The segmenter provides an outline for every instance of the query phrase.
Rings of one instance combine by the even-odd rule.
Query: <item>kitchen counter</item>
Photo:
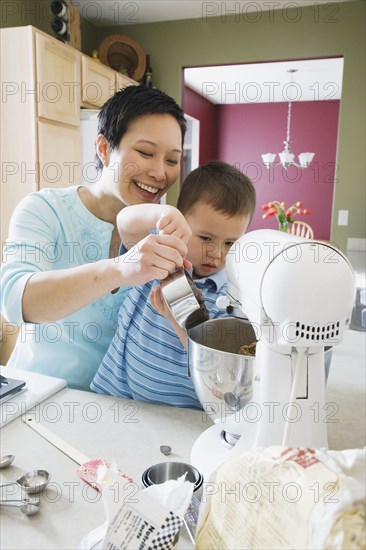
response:
[[[171,460],[190,462],[190,452],[195,439],[213,423],[202,412],[143,403],[67,389],[63,389],[27,414],[91,458],[116,459],[119,468],[129,474],[138,484],[144,470],[152,464]],[[77,464],[36,433],[18,418],[0,429],[1,455],[12,453],[16,455],[13,466],[0,471],[3,481],[16,479],[21,474],[36,468],[46,469],[52,473],[52,480],[46,491],[41,494],[41,512],[36,516],[26,517],[19,510],[2,507],[1,512],[1,545],[4,550],[17,549],[75,549],[85,535],[106,520],[100,494],[84,483],[76,474]],[[327,413],[329,445],[331,449],[363,447],[365,442],[365,333],[348,330],[342,343],[334,349],[327,389]],[[192,547],[183,527],[177,548],[188,549]],[[173,453],[166,458],[160,451],[160,445],[170,445]],[[16,490],[15,486],[2,489],[8,498]]]
[[[133,478],[140,485],[141,475],[149,465],[166,461],[177,461],[190,462],[190,450],[197,436],[212,423],[202,412],[149,404],[74,390],[64,389],[35,408],[28,415],[90,458],[116,459],[119,468]],[[12,453],[16,455],[13,465],[1,471],[2,481],[13,480],[22,474],[33,469],[45,469],[53,474],[48,488],[41,494],[41,510],[36,516],[26,517],[20,510],[7,507],[1,507],[1,549],[74,549],[88,532],[105,522],[105,516],[101,495],[80,479],[76,473],[77,464],[53,446],[18,418],[1,429],[1,455]],[[178,547],[188,549],[193,547],[183,526]],[[5,498],[18,494],[16,486],[2,488]],[[160,452],[160,445],[171,445],[172,453],[167,457]]]

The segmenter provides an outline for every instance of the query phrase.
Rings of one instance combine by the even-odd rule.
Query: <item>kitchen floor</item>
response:
[[[355,273],[357,290],[355,305],[353,309],[350,328],[353,330],[362,331],[366,331],[366,251],[359,251],[349,250],[347,252],[347,256],[353,267]]]
[[[357,300],[353,311],[350,329],[345,332],[343,341],[339,345],[334,347],[329,376],[326,389],[327,415],[329,448],[335,450],[357,448],[364,448],[366,440],[366,371],[365,367],[366,347],[366,327],[361,324],[361,312],[366,310],[366,305],[360,302],[361,291],[366,289],[366,254],[362,251],[348,251],[347,255],[355,271],[357,288]]]

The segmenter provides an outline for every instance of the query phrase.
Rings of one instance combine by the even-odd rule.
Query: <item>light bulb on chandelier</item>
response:
[[[306,152],[298,154],[299,164],[294,161],[295,156],[291,149],[290,132],[292,103],[290,100],[288,104],[287,125],[287,132],[283,151],[279,154],[280,162],[275,164],[276,154],[270,153],[262,154],[261,156],[264,163],[268,170],[272,166],[281,166],[287,170],[291,165],[300,168],[307,168],[311,163],[316,153]],[[293,83],[293,73],[297,72],[297,69],[291,69],[287,71],[291,74],[291,83]]]

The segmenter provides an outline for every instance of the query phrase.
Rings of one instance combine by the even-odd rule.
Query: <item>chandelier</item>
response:
[[[291,165],[300,168],[307,168],[311,163],[315,154],[316,153],[305,152],[298,155],[299,164],[294,161],[295,156],[291,149],[290,131],[292,103],[290,100],[288,104],[287,123],[287,133],[283,151],[279,154],[280,162],[275,163],[276,154],[270,153],[262,154],[261,156],[264,163],[268,170],[272,166],[281,166],[287,170]],[[293,75],[298,69],[289,69],[288,71],[291,75],[291,83],[293,83]]]

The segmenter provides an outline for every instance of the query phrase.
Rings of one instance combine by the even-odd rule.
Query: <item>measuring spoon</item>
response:
[[[51,474],[44,470],[33,470],[23,475],[16,480],[8,482],[2,483],[0,486],[0,488],[16,484],[22,488],[27,494],[34,494],[42,492],[48,484],[51,478]]]
[[[40,510],[40,500],[32,502],[26,499],[22,500],[0,500],[0,506],[16,507],[20,508],[21,512],[28,516],[36,515]]]
[[[15,458],[15,455],[10,454],[8,455],[7,455],[0,457],[0,469],[6,468],[12,464]]]

